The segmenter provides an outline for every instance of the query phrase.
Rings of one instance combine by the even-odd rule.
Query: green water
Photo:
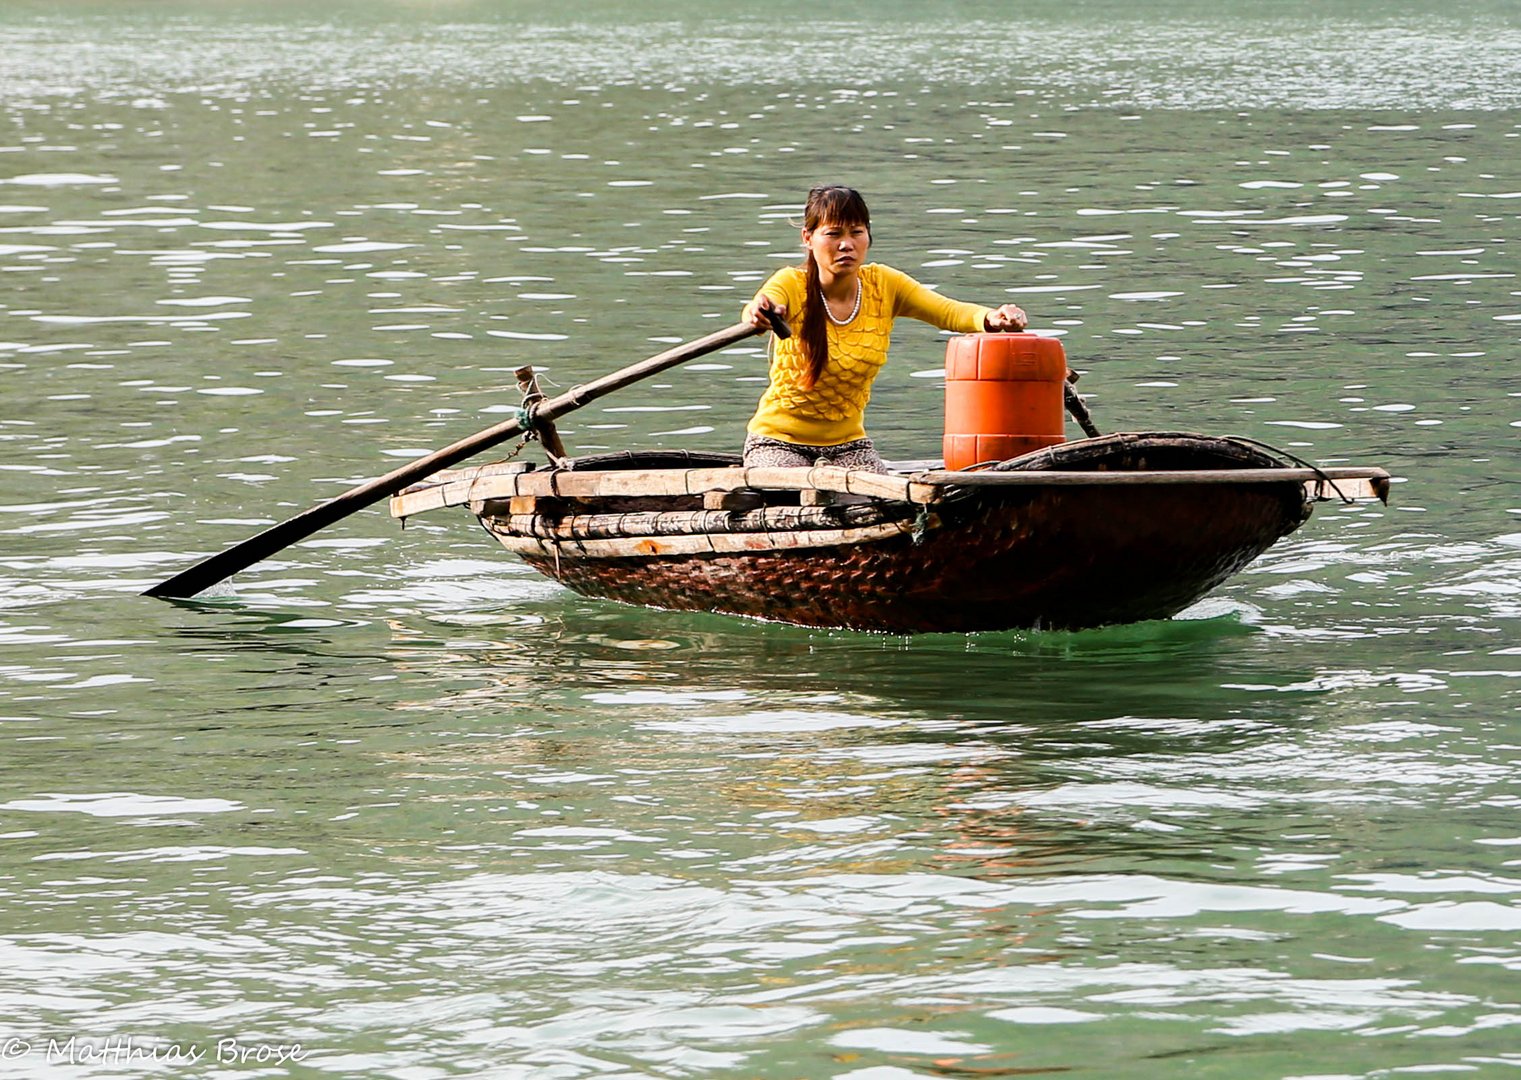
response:
[[[0,980],[0,1075],[494,1077],[1353,1077],[1516,1074],[1519,1039],[1521,493],[1517,493],[1521,24],[1510,4],[1233,3],[844,6],[598,3],[552,12],[441,1],[370,6],[17,3],[0,10]],[[889,638],[630,609],[573,596],[502,553],[464,514],[358,515],[240,576],[225,596],[187,606],[140,599],[138,590],[315,501],[501,418],[524,362],[560,389],[731,323],[755,284],[798,251],[788,223],[812,181],[855,183],[875,210],[874,256],[964,299],[1020,302],[1043,333],[1061,334],[1102,427],[1246,434],[1323,464],[1383,464],[1399,479],[1390,508],[1322,506],[1309,524],[1180,620],[1097,632]],[[563,419],[572,448],[736,447],[765,375],[758,342],[706,358]],[[942,341],[928,327],[901,326],[869,420],[890,458],[937,452]]]

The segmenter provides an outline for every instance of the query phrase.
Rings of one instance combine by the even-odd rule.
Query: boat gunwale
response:
[[[1338,492],[1343,499],[1374,498],[1387,502],[1390,473],[1378,467],[1278,467],[1270,468],[1141,470],[922,471],[900,476],[825,466],[791,468],[733,466],[718,468],[596,471],[548,470],[492,471],[490,465],[435,476],[391,498],[390,515],[399,518],[444,507],[530,496],[572,498],[693,496],[746,489],[762,491],[818,491],[921,505],[937,504],[975,488],[1050,487],[1130,485],[1240,485],[1301,483],[1311,499],[1326,499],[1344,482],[1349,490]]]

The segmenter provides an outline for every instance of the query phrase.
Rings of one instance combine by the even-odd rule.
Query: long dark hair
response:
[[[810,249],[802,266],[807,280],[800,341],[809,365],[804,389],[814,386],[822,374],[828,359],[828,321],[820,281],[819,269]],[[803,228],[810,231],[826,225],[851,226],[864,225],[870,234],[870,212],[864,199],[856,190],[840,185],[817,185],[810,190],[805,209]]]

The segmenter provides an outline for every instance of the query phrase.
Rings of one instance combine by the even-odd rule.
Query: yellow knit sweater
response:
[[[900,315],[915,318],[949,331],[981,332],[989,309],[939,295],[902,272],[874,262],[860,268],[861,310],[847,326],[828,325],[829,358],[815,386],[804,388],[808,364],[800,336],[807,277],[799,266],[778,270],[757,293],[786,306],[793,336],[786,340],[771,340],[770,382],[747,429],[750,433],[798,444],[830,447],[865,438],[864,415],[873,382],[886,360],[893,320]]]

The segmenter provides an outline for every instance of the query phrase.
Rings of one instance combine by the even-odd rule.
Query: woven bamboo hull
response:
[[[1309,518],[1314,501],[1331,497],[1387,499],[1390,476],[1378,468],[1292,468],[1248,440],[1180,433],[1133,433],[1060,444],[974,473],[909,468],[886,476],[834,469],[744,469],[733,456],[659,450],[579,459],[546,472],[510,463],[438,475],[391,500],[397,517],[446,506],[468,506],[491,535],[537,570],[584,595],[657,608],[716,612],[809,626],[899,633],[988,631],[1027,628],[1075,629],[1169,617],[1196,602]]]
[[[910,533],[868,543],[739,554],[708,553],[620,558],[580,557],[568,543],[553,557],[518,552],[535,568],[581,594],[666,609],[720,612],[803,625],[899,633],[988,631],[1021,628],[1071,629],[1170,617],[1204,596],[1305,520],[1309,513],[1300,484],[1289,484],[1229,492],[1187,485],[1158,489],[1038,489],[987,497],[916,541]],[[506,540],[496,519],[484,516],[484,527]]]

